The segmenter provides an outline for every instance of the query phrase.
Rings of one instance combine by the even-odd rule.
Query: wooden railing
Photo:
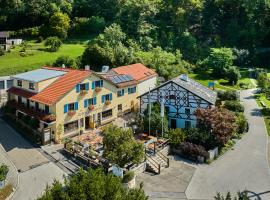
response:
[[[166,164],[166,168],[170,167],[169,166],[169,158],[160,152],[157,152],[157,155],[166,162],[167,166]]]
[[[149,156],[146,155],[146,160],[150,162],[152,165],[152,166],[156,168],[158,172],[159,175],[161,171],[161,167],[159,163],[158,163]]]

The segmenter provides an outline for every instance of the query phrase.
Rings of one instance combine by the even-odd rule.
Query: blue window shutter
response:
[[[64,107],[64,113],[67,113],[68,111],[68,104],[65,104]]]
[[[78,111],[78,102],[73,103],[76,105],[74,106],[76,111],[77,109]]]
[[[86,90],[89,90],[89,83],[86,83],[85,86]]]
[[[93,102],[94,105],[96,105],[96,97],[94,97]]]
[[[102,103],[106,102],[105,101],[105,95],[102,95]]]
[[[112,101],[112,93],[109,94],[110,101]]]
[[[103,80],[100,80],[100,87],[103,87]]]
[[[88,105],[88,99],[85,99],[84,102],[84,107],[85,109]]]
[[[95,89],[95,82],[92,82],[92,89]]]
[[[76,87],[76,92],[79,93],[80,91],[80,84],[77,84]]]

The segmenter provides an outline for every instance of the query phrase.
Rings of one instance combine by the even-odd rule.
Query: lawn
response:
[[[66,55],[75,58],[83,54],[86,44],[86,42],[71,42],[63,44],[61,48],[56,52],[48,52],[46,47],[41,43],[37,43],[30,41],[28,41],[29,47],[27,47],[25,52],[26,56],[20,52],[22,48],[21,46],[17,46],[8,53],[0,57],[0,76],[17,74],[18,73],[27,71],[39,68],[45,65],[49,65],[53,63],[56,59],[58,57],[62,55]]]
[[[211,82],[215,82],[215,87],[216,89],[227,90],[236,90],[243,89],[240,87],[241,83],[245,84],[250,88],[254,87],[250,80],[249,76],[249,72],[247,68],[241,68],[240,70],[241,78],[235,86],[230,85],[227,80],[223,79],[214,79],[211,75],[211,71],[204,71],[197,74],[195,73],[188,74],[190,75],[188,76],[196,80],[202,84],[208,87],[208,83]]]
[[[267,99],[264,94],[258,94],[254,97],[256,97],[256,101],[260,108],[261,107],[262,109],[263,105],[262,106],[261,101],[262,103],[263,101],[267,108],[270,108],[270,100]],[[263,115],[267,131],[269,136],[270,136],[270,116],[265,114],[264,112]]]

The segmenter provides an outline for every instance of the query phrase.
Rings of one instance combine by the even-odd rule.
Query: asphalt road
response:
[[[52,183],[54,179],[62,181],[66,173],[57,166],[45,156],[41,153],[42,151],[41,149],[33,147],[32,145],[9,126],[0,118],[0,142],[7,153],[8,157],[14,164],[19,172],[19,181],[18,188],[13,197],[14,200],[30,200],[35,199],[39,196],[41,196],[47,185]]]
[[[263,119],[259,108],[255,100],[252,96],[253,90],[246,90],[241,92],[241,99],[245,107],[245,114],[249,122],[249,132],[235,145],[233,150],[227,152],[220,158],[209,165],[199,165],[187,189],[186,194],[189,199],[213,199],[217,192],[224,194],[228,191],[235,193],[239,191],[248,190],[251,197],[255,197],[259,199],[266,200],[270,200],[270,180],[269,167],[267,157],[267,144],[268,138]]]

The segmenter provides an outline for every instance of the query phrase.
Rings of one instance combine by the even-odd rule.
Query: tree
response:
[[[258,86],[260,88],[263,90],[265,90],[269,87],[269,83],[267,75],[268,74],[264,72],[260,72],[262,73],[259,73],[257,80]]]
[[[108,159],[111,163],[115,164],[123,168],[126,164],[131,163],[137,164],[141,162],[143,162],[142,161],[144,157],[144,149],[143,145],[136,141],[133,136],[131,129],[129,129],[125,130],[113,125],[108,125],[110,126],[107,126],[104,132],[104,137],[103,141],[104,147],[104,157]]]
[[[59,56],[53,64],[54,67],[62,67],[63,64],[68,67],[71,68],[76,69],[77,66],[76,65],[74,59],[68,56],[60,56],[60,58]]]
[[[224,196],[219,193],[217,193],[217,195],[213,198],[216,200],[250,200],[250,198],[248,196],[247,192],[243,191],[245,192],[238,192],[236,197],[232,197],[231,193],[229,192],[227,192],[226,196]]]
[[[234,66],[230,66],[227,71],[227,77],[229,81],[230,84],[232,85],[236,85],[241,76],[238,68]]]
[[[7,165],[3,164],[0,166],[0,181],[4,181],[5,180],[9,170]]]
[[[151,110],[150,121],[150,125],[151,133],[156,133],[160,136],[161,136],[162,130],[162,118],[160,114],[160,110],[161,110],[160,104],[154,104],[153,106],[152,104]],[[149,116],[148,107],[144,112],[143,122],[144,124],[144,128],[145,132],[149,132]],[[163,122],[163,132],[166,133],[168,132],[168,120],[166,112],[164,115]]]
[[[69,179],[65,179],[65,185],[62,185],[60,182],[56,181],[51,186],[46,188],[45,193],[37,200],[73,200],[82,199],[109,200],[124,200],[128,199],[133,200],[147,200],[147,198],[142,188],[142,187],[135,189],[129,189],[124,188],[119,177],[117,177],[110,173],[106,175],[101,169],[94,170],[89,167],[88,171],[80,170],[74,175]]]
[[[50,17],[49,22],[49,32],[50,36],[56,36],[60,38],[65,39],[67,36],[68,31],[70,27],[70,20],[68,15],[64,13],[58,12],[56,13]]]
[[[225,78],[227,74],[227,70],[232,66],[234,58],[232,50],[229,48],[212,48],[211,47],[209,56],[205,59],[202,62],[204,66],[209,67],[213,69],[213,71],[212,73],[214,77],[219,78]]]
[[[62,41],[57,37],[50,37],[48,38],[47,38],[45,42],[45,46],[49,46],[50,47],[50,51],[53,52],[54,52],[58,51],[62,44]]]
[[[222,108],[214,107],[215,108],[206,109],[200,108],[195,111],[195,114],[197,118],[197,128],[207,131],[211,132],[215,137],[219,143],[220,145],[224,145],[231,138],[235,131],[237,127],[236,123],[236,119],[232,112],[231,112],[226,109]]]

